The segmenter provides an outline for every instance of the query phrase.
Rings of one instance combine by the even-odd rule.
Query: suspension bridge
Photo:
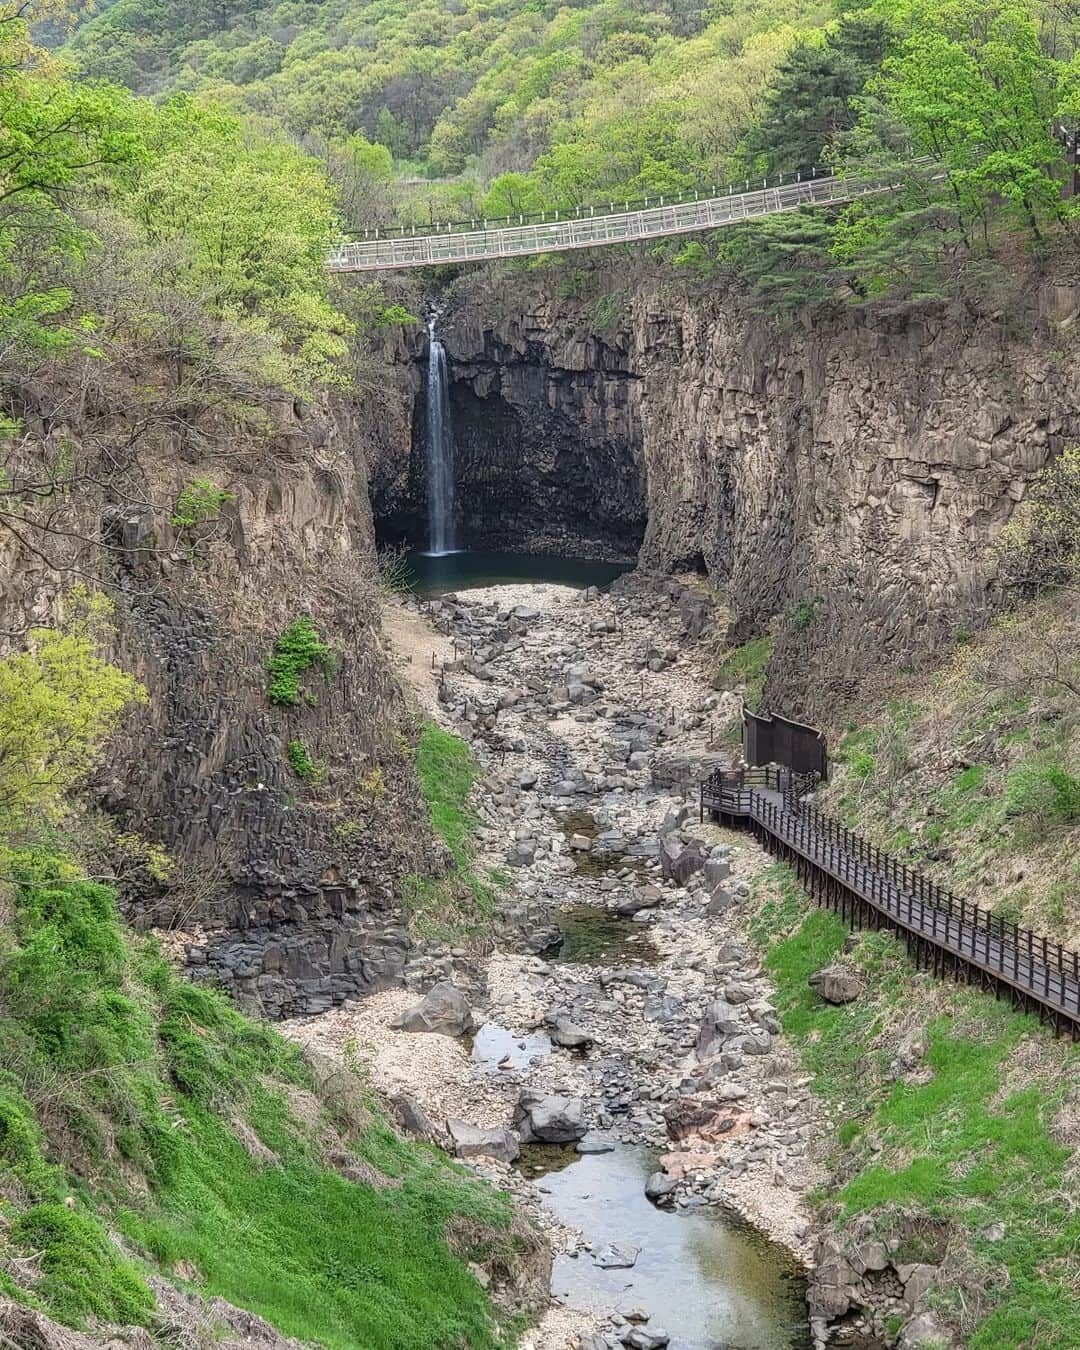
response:
[[[587,207],[570,214],[554,212],[482,222],[457,222],[442,229],[422,232],[366,231],[365,237],[339,243],[328,258],[328,269],[338,273],[428,267],[550,253],[659,238],[708,230],[811,206],[848,203],[866,196],[897,190],[899,182],[815,173],[737,190],[732,187],[722,194],[648,198],[642,203],[626,203],[624,209]]]

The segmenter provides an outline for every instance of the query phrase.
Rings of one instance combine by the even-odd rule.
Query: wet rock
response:
[[[410,1032],[432,1032],[457,1037],[469,1034],[476,1029],[476,1021],[464,993],[447,980],[435,985],[424,998],[421,1003],[399,1015],[392,1024],[395,1028]]]
[[[641,1249],[629,1243],[618,1243],[612,1242],[604,1245],[594,1255],[594,1264],[605,1269],[615,1269],[630,1268],[634,1266]]]
[[[523,1142],[569,1143],[584,1138],[587,1131],[584,1103],[581,1099],[549,1094],[533,1089],[525,1089],[520,1095],[514,1114],[514,1124],[519,1130]]]
[[[584,1155],[599,1155],[613,1152],[616,1146],[614,1141],[606,1136],[589,1133],[575,1145],[575,1152]]]
[[[484,1128],[456,1119],[449,1119],[447,1126],[457,1156],[464,1158],[475,1157],[491,1157],[508,1164],[513,1162],[520,1154],[518,1139],[506,1128]]]
[[[671,1197],[677,1188],[677,1182],[661,1170],[651,1174],[647,1180],[644,1189],[646,1197],[658,1205]]]
[[[852,972],[842,968],[828,967],[812,973],[808,980],[809,986],[827,1002],[837,1005],[847,1004],[858,998],[864,990],[865,986],[861,978]]]

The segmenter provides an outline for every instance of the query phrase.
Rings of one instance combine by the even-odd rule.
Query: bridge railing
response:
[[[658,193],[637,197],[611,197],[607,203],[599,202],[528,212],[512,212],[502,216],[477,216],[416,226],[398,225],[358,228],[347,232],[346,241],[377,239],[415,238],[509,228],[516,226],[558,223],[565,220],[590,219],[600,216],[641,211],[650,207],[666,207],[745,194],[754,191],[837,177],[833,167],[816,166],[804,171],[761,177],[750,177],[723,185],[700,186],[680,192]]]
[[[701,785],[702,808],[753,819],[772,836],[832,875],[899,925],[1029,995],[1056,1013],[1063,1012],[1075,1023],[1080,1022],[1080,954],[961,897],[876,846],[803,799],[815,784],[812,774],[799,781],[785,769],[718,770]]]
[[[898,188],[898,181],[830,177],[799,181],[738,194],[626,212],[569,218],[560,221],[505,228],[372,239],[340,243],[327,260],[328,269],[337,272],[401,269],[505,258],[630,242],[704,230],[812,205],[845,202]]]

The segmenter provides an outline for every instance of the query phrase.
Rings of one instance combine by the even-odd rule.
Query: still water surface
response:
[[[419,595],[431,597],[451,591],[513,583],[550,583],[582,588],[589,586],[606,587],[620,574],[632,569],[633,564],[577,559],[551,555],[530,555],[484,550],[463,550],[458,552],[436,556],[421,552],[410,552],[406,557],[411,587]]]

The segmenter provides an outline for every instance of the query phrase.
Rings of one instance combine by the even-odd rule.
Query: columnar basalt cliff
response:
[[[452,360],[450,398],[455,443],[459,536],[467,546],[626,560],[636,557],[644,533],[646,512],[639,425],[634,413],[636,374],[627,365],[627,353],[581,327],[560,344],[556,360],[548,346],[551,335],[542,325],[533,330],[526,316],[507,317],[505,324],[482,326],[483,305],[478,295],[475,326],[456,313],[444,337]],[[406,359],[402,382],[412,403],[411,454],[383,440],[386,451],[372,469],[373,504],[380,527],[390,538],[424,539],[424,382],[419,373],[427,358],[426,343],[416,341]]]
[[[560,480],[558,453],[545,438],[555,409],[561,429],[579,425],[586,444],[601,428],[610,450],[589,485],[591,519],[606,520],[626,510],[629,484],[643,483],[647,527],[640,555],[642,566],[660,569],[703,568],[730,593],[735,642],[772,629],[777,639],[766,698],[789,713],[819,716],[854,691],[869,671],[930,657],[956,630],[981,624],[994,601],[996,564],[992,545],[1036,473],[1080,432],[1080,410],[1074,387],[1080,290],[1043,286],[1025,322],[1010,325],[935,303],[898,310],[855,310],[780,330],[725,296],[693,297],[639,293],[598,336],[586,305],[552,299],[538,283],[495,286],[479,277],[446,317],[444,337],[473,427],[495,441],[507,420],[532,431],[519,441],[522,481],[541,479],[553,493]]]
[[[186,933],[190,963],[271,1014],[311,1010],[400,980],[410,945],[393,894],[403,873],[442,867],[402,734],[405,706],[380,645],[374,546],[366,472],[372,424],[347,405],[315,407],[267,402],[263,434],[244,438],[206,416],[190,437],[137,436],[114,405],[69,416],[70,390],[58,380],[25,393],[26,456],[45,464],[66,445],[87,477],[54,516],[51,553],[38,556],[5,532],[3,628],[53,621],[74,570],[113,595],[120,658],[150,691],[149,704],[128,719],[96,783],[97,801],[120,826],[166,848],[172,860],[161,884],[126,869],[122,895],[135,922]],[[268,700],[267,661],[281,632],[301,615],[310,616],[334,663],[304,673],[305,693],[296,706],[275,706]],[[180,491],[202,477],[228,492],[217,517],[188,527],[174,520]],[[290,746],[302,744],[312,770],[299,775]],[[377,420],[385,432],[393,423],[381,407]]]

